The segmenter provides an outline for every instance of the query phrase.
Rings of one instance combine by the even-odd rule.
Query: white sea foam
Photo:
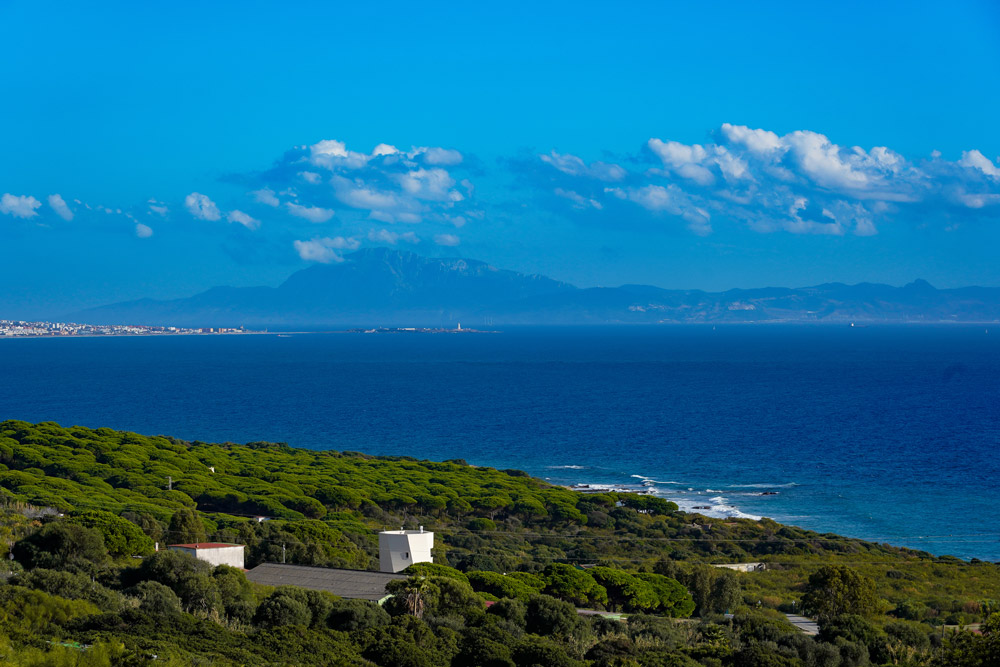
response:
[[[636,474],[631,475],[632,479],[633,478],[639,479],[645,482],[656,484],[671,485],[683,485],[683,483],[674,481],[667,481],[657,480],[653,478]]]
[[[697,490],[693,487],[684,487],[684,489],[664,488],[664,485],[684,486],[682,482],[670,481],[661,481],[645,475],[631,474],[631,478],[639,481],[635,483],[598,483],[582,481],[570,487],[578,490],[594,492],[623,492],[668,497],[677,504],[680,510],[715,518],[734,518],[760,520],[761,516],[748,513],[729,503],[722,490],[714,489]],[[794,486],[793,482],[787,485],[741,485],[747,488],[768,488]],[[733,491],[730,495],[760,495],[756,493]],[[580,469],[584,466],[551,466],[553,468]],[[706,499],[704,494],[717,494]]]
[[[703,503],[693,500],[675,500],[682,511],[701,514],[713,518],[734,518],[759,520],[763,517],[743,512],[736,507],[722,502],[714,502],[718,499],[714,498],[710,500],[713,504],[707,506]]]
[[[585,466],[577,465],[556,465],[552,466],[547,466],[548,469],[565,469],[580,470],[585,468]]]

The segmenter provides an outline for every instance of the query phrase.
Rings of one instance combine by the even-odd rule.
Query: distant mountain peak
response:
[[[453,326],[458,322],[474,327],[519,324],[563,324],[741,322],[966,322],[1000,321],[1000,289],[938,290],[921,278],[901,287],[868,283],[850,285],[831,283],[803,288],[736,289],[714,293],[697,290],[669,290],[640,285],[584,289],[540,275],[529,275],[498,268],[474,259],[428,257],[396,248],[370,247],[345,255],[341,263],[317,264],[296,272],[278,287],[214,288],[186,299],[170,301],[143,300],[107,306],[72,315],[69,320],[97,324],[145,324],[204,327],[219,326],[342,328],[349,326]]]

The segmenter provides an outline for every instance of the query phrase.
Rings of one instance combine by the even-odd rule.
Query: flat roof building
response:
[[[434,540],[434,532],[425,531],[422,526],[417,530],[381,531],[379,535],[380,568],[381,572],[400,572],[414,563],[433,562],[431,552]]]

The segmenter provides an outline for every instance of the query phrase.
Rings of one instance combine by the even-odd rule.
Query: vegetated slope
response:
[[[679,512],[666,500],[632,494],[581,494],[514,471],[475,467],[460,461],[437,463],[400,457],[376,458],[353,452],[317,452],[268,443],[214,445],[112,430],[0,421],[0,531],[22,571],[0,586],[0,655],[5,664],[262,664],[401,665],[450,667],[559,665],[581,667],[682,665],[712,667],[895,664],[902,655],[915,664],[984,664],[1000,637],[1000,615],[993,615],[980,638],[964,633],[942,642],[932,624],[981,620],[1000,606],[1000,580],[995,565],[960,561],[787,527],[768,521],[721,521]],[[421,524],[439,535],[434,564],[413,566],[410,580],[393,582],[384,608],[290,587],[252,586],[238,569],[210,566],[174,551],[151,552],[153,541],[222,540],[248,544],[250,563],[287,559],[291,563],[360,567],[373,565],[376,529]],[[795,603],[820,617],[823,634],[815,640],[798,634],[774,608],[792,610]],[[772,564],[767,572],[737,574],[698,563],[752,559]],[[633,612],[627,623],[577,616],[574,604]],[[672,618],[699,614],[699,623],[680,626]],[[585,570],[572,566],[581,561],[599,565]]]
[[[836,283],[800,288],[735,289],[716,293],[693,290],[669,290],[639,285],[582,289],[545,277],[498,269],[477,260],[429,258],[385,248],[370,248],[351,253],[340,263],[313,266],[294,273],[279,287],[217,287],[189,298],[169,301],[142,300],[99,307],[68,316],[69,320],[98,324],[142,324],[188,326],[315,327],[354,326],[454,326],[458,321],[470,326],[550,324],[744,322],[976,322],[1000,320],[1000,288],[971,288],[939,290],[919,279],[903,287],[873,284],[847,285]]]
[[[13,499],[70,511],[85,509],[142,512],[164,521],[179,507],[195,508],[229,529],[254,522],[251,517],[262,516],[291,523],[311,521],[349,532],[359,542],[341,541],[335,547],[349,563],[367,565],[358,550],[373,552],[375,539],[365,529],[420,521],[443,536],[442,551],[450,562],[468,553],[494,553],[505,560],[524,556],[581,563],[611,558],[649,558],[669,556],[725,562],[776,556],[838,553],[919,558],[928,555],[784,526],[771,521],[721,520],[677,512],[674,504],[658,498],[624,493],[585,494],[549,484],[518,471],[471,466],[462,461],[432,462],[400,457],[374,457],[355,452],[313,451],[274,443],[210,444],[110,430],[8,421],[0,424],[0,490]]]

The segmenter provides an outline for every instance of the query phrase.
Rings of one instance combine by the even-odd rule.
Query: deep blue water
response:
[[[1000,523],[996,509],[1000,480],[1000,331],[987,333],[982,326],[918,327],[687,326],[658,328],[526,329],[493,334],[331,334],[156,338],[0,340],[0,417],[117,428],[208,441],[283,440],[293,445],[435,459],[464,458],[475,464],[519,468],[559,483],[646,485],[686,507],[710,504],[712,513],[761,515],[800,526],[961,556],[1000,560]]]

